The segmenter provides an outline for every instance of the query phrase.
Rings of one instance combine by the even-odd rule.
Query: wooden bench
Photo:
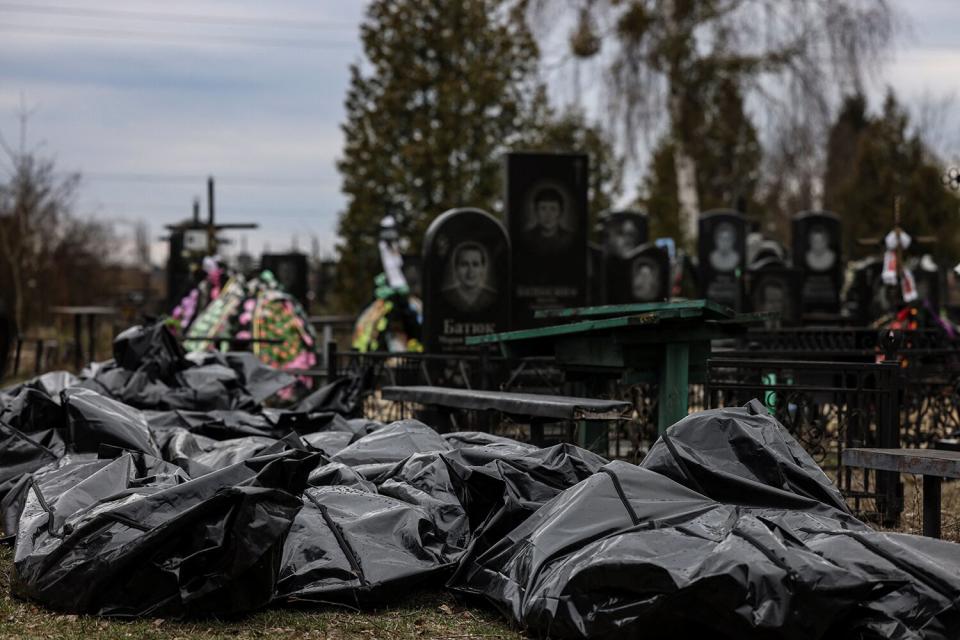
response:
[[[381,396],[387,400],[412,403],[452,410],[495,410],[527,422],[531,425],[531,440],[539,446],[543,443],[543,423],[566,421],[581,422],[578,440],[579,445],[592,450],[601,428],[606,434],[607,422],[625,420],[632,409],[632,404],[624,401],[562,396],[465,389],[430,386],[388,386],[381,389]]]
[[[850,448],[843,451],[842,460],[845,466],[857,467],[885,471],[922,475],[923,493],[923,535],[939,539],[941,532],[941,484],[943,478],[960,478],[960,451],[954,451],[930,449],[900,449]]]

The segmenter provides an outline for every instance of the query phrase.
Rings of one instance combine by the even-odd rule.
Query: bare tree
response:
[[[607,71],[607,86],[614,118],[628,142],[637,138],[638,129],[659,126],[664,117],[672,135],[680,212],[689,230],[688,238],[695,238],[699,205],[696,184],[696,159],[690,151],[689,127],[684,124],[700,110],[697,79],[707,76],[733,78],[749,93],[779,104],[794,119],[799,113],[806,126],[826,129],[831,105],[841,92],[858,89],[892,39],[897,20],[889,0],[570,0],[579,17],[571,39],[573,54],[584,58],[602,54]],[[536,15],[546,4],[541,0],[517,0]]]
[[[54,301],[67,302],[71,289],[77,289],[76,295],[89,296],[105,285],[89,275],[103,264],[109,231],[97,223],[72,217],[71,210],[80,181],[79,175],[74,173],[63,175],[56,170],[54,162],[27,145],[27,128],[29,113],[22,109],[20,115],[20,133],[18,146],[12,146],[0,135],[0,147],[9,166],[3,167],[7,175],[0,179],[0,283],[5,283],[1,290],[11,291],[15,324],[22,332],[36,319],[37,313]]]

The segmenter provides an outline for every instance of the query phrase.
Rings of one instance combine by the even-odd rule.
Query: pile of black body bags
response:
[[[416,420],[383,425],[356,417],[356,382],[346,378],[316,392],[288,410],[265,408],[261,402],[292,379],[259,365],[249,354],[212,354],[190,361],[162,326],[129,329],[116,340],[114,360],[89,367],[80,377],[54,372],[0,393],[0,525],[14,546],[13,594],[59,611],[122,617],[185,617],[240,614],[268,605],[315,603],[370,606],[391,602],[419,587],[444,587],[487,600],[532,636],[566,638],[957,638],[960,634],[960,545],[902,534],[876,532],[852,516],[828,478],[760,404],[698,413],[672,426],[639,466],[613,461],[567,444],[542,449],[483,433],[440,434]]]

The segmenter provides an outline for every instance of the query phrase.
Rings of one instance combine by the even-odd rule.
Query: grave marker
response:
[[[746,221],[743,215],[733,210],[713,210],[700,215],[698,244],[700,287],[704,297],[740,312],[744,307],[742,279],[746,256]]]
[[[263,254],[261,258],[261,270],[270,270],[281,287],[288,293],[298,300],[305,309],[309,308],[307,296],[308,286],[308,269],[306,254],[295,252],[280,254]]]
[[[588,218],[587,190],[588,186],[588,156],[580,154],[512,153],[506,156],[506,218],[512,251],[513,274],[512,291],[512,328],[518,329],[547,325],[545,321],[533,318],[537,310],[585,306],[587,302]]]
[[[794,216],[792,220],[792,242],[794,266],[801,270],[800,297],[803,313],[820,313],[837,314],[840,310],[840,295],[843,284],[842,235],[842,227],[840,217],[830,211],[805,211]]]
[[[773,312],[779,314],[779,321],[772,321],[771,324],[779,324],[787,326],[799,324],[801,312],[803,308],[799,285],[802,275],[800,270],[786,266],[782,261],[774,258],[768,258],[755,263],[748,273],[750,310],[756,312]]]
[[[640,302],[654,302],[667,300],[670,294],[671,280],[671,272],[668,250],[653,243],[647,243],[634,249],[624,257],[607,254],[607,280],[608,304],[626,304]]]
[[[626,258],[628,254],[648,241],[648,218],[646,214],[636,211],[616,211],[606,213],[602,218],[604,241],[605,248],[608,254],[621,258]]]
[[[435,219],[426,232],[423,253],[424,344],[427,351],[433,353],[448,353],[464,351],[464,340],[467,336],[498,332],[509,328],[510,312],[509,290],[510,276],[510,243],[503,225],[486,211],[472,208],[461,208],[448,211]]]

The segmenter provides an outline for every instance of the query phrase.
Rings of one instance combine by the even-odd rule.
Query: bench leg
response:
[[[937,476],[925,476],[923,478],[923,518],[922,523],[924,536],[935,538],[941,538],[941,533],[940,521],[941,519],[941,485],[942,479]]]

